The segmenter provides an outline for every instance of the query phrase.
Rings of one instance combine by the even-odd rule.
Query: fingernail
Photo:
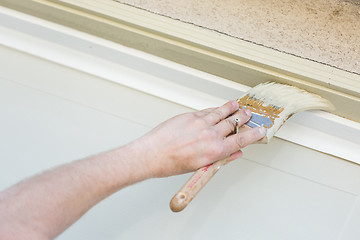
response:
[[[245,109],[245,112],[248,117],[251,117],[252,114],[250,110],[249,109]]]
[[[260,134],[265,136],[267,131],[265,127],[259,127],[258,130]]]
[[[239,103],[238,105],[237,101],[232,101],[232,105],[236,108],[239,108]]]

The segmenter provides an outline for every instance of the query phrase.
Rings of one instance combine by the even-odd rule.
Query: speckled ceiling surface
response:
[[[184,0],[180,1],[172,0],[116,0],[119,2],[124,3],[181,21],[221,32],[225,34],[307,59],[336,67],[353,73],[360,74],[360,0],[231,0]]]

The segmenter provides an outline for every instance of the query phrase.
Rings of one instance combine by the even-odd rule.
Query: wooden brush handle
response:
[[[221,160],[209,165],[199,169],[195,172],[178,192],[173,197],[170,202],[170,207],[173,212],[178,212],[183,210],[193,199],[197,194],[207,183],[215,174],[220,168],[228,162],[228,157],[227,159]]]

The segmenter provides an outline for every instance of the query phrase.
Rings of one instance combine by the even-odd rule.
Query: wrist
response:
[[[134,166],[137,170],[141,176],[142,180],[150,178],[154,178],[165,177],[171,175],[171,168],[167,165],[172,161],[167,161],[171,156],[164,151],[164,144],[155,140],[157,139],[153,137],[151,133],[150,133],[132,142],[125,146],[126,150],[124,151],[131,153],[131,155],[136,157]]]
[[[156,147],[155,149],[151,147],[149,142],[146,137],[142,137],[126,145],[119,148],[120,155],[122,155],[120,158],[122,162],[121,165],[126,166],[127,171],[130,175],[129,177],[133,179],[133,181],[139,182],[151,178],[158,177],[158,171],[156,165]]]

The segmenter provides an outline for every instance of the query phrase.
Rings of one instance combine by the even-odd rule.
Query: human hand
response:
[[[161,124],[144,136],[129,144],[87,158],[63,165],[35,176],[12,187],[0,194],[0,211],[6,221],[0,224],[0,239],[53,239],[78,219],[93,206],[106,197],[128,185],[153,177],[162,177],[190,172],[222,159],[234,160],[242,155],[241,149],[265,136],[265,128],[243,128],[236,134],[232,134],[236,126],[235,118],[239,119],[237,124],[242,125],[249,120],[250,114],[248,110],[237,111],[239,107],[236,101],[231,101],[218,108],[205,109],[201,111],[179,115]]]
[[[139,140],[146,149],[147,155],[152,162],[147,165],[151,168],[154,177],[161,177],[185,173],[193,171],[219,160],[227,158],[231,161],[242,156],[242,148],[264,137],[266,132],[266,128],[242,128],[237,134],[233,134],[237,124],[240,126],[246,123],[251,118],[251,112],[246,109],[238,110],[239,106],[236,101],[230,101],[220,107],[207,109],[201,111],[183,114],[177,116],[168,120],[161,124]],[[237,117],[238,122],[234,121]]]

